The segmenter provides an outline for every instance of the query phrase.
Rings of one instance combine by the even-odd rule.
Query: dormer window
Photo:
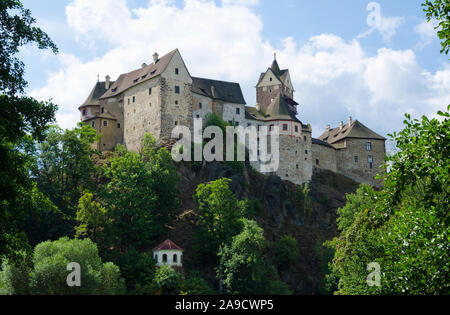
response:
[[[154,75],[156,72],[156,70],[155,70],[150,73],[152,75]]]

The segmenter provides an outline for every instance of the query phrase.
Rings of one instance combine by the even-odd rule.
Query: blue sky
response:
[[[405,111],[416,115],[432,115],[450,103],[450,66],[448,56],[439,54],[440,44],[432,25],[426,23],[420,0],[377,1],[382,18],[377,26],[368,26],[367,16],[373,12],[366,10],[370,1],[360,0],[317,0],[313,1],[293,0],[189,0],[185,1],[145,0],[23,0],[25,7],[30,8],[38,23],[55,41],[61,51],[57,56],[26,46],[19,55],[26,63],[26,77],[29,82],[28,93],[40,99],[52,99],[59,104],[58,122],[62,127],[72,128],[79,119],[78,107],[88,95],[99,74],[102,79],[108,74],[114,77],[137,68],[144,62],[150,62],[155,51],[163,54],[178,47],[192,75],[240,82],[249,107],[255,104],[254,86],[261,72],[265,71],[272,61],[274,51],[282,68],[289,68],[296,91],[295,97],[301,105],[299,119],[312,125],[314,136],[319,136],[327,123],[335,126],[353,116],[383,135],[401,128]]]

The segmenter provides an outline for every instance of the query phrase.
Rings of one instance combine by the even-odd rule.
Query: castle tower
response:
[[[262,73],[256,87],[257,93],[257,104],[264,113],[272,102],[275,99],[280,96],[284,98],[290,106],[290,110],[296,115],[298,114],[296,106],[299,104],[293,100],[294,96],[294,90],[290,76],[289,69],[281,70],[276,59],[276,54],[272,64],[265,73]]]

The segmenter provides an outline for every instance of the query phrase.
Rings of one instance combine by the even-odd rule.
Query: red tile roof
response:
[[[154,251],[161,250],[178,250],[183,251],[183,249],[170,240],[166,240],[161,244],[153,249]]]

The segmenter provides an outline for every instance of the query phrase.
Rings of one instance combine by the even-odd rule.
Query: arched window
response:
[[[156,253],[154,258],[156,261],[157,263],[158,261],[158,255]]]
[[[174,263],[178,263],[178,258],[177,254],[174,254],[173,257],[173,261]]]
[[[163,263],[167,263],[167,254],[164,254],[163,257]]]

